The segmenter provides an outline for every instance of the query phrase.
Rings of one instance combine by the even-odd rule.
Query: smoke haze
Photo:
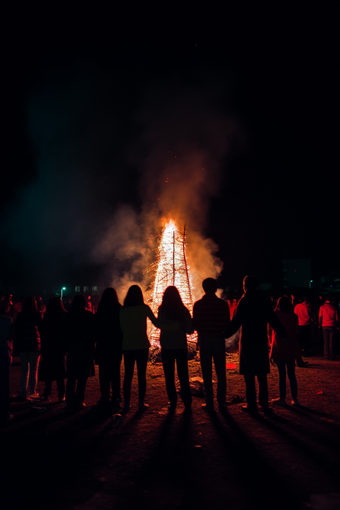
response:
[[[7,214],[5,235],[11,249],[24,255],[31,272],[40,280],[63,282],[75,272],[92,264],[101,269],[102,279],[98,284],[113,285],[118,289],[121,300],[130,283],[139,283],[145,288],[149,283],[145,272],[154,258],[155,239],[166,219],[175,219],[181,231],[186,225],[188,248],[188,260],[196,290],[195,297],[201,294],[201,280],[208,276],[219,276],[223,263],[215,256],[218,249],[213,240],[206,238],[204,233],[208,227],[210,202],[219,195],[220,182],[227,167],[227,155],[241,134],[235,121],[218,111],[216,97],[224,91],[223,87],[213,87],[187,88],[176,83],[158,83],[144,87],[138,102],[129,102],[128,97],[119,95],[105,75],[85,67],[66,73],[55,73],[41,85],[39,92],[31,95],[27,107],[27,127],[36,157],[36,176],[27,187],[18,191],[16,203]]]

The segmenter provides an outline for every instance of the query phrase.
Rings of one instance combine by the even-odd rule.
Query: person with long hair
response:
[[[65,322],[65,327],[67,346],[67,372],[66,399],[67,409],[79,409],[87,406],[84,402],[87,378],[95,375],[93,356],[94,354],[94,340],[95,336],[94,329],[94,315],[86,309],[86,300],[84,294],[77,294],[73,300],[71,308],[66,317]]]
[[[39,380],[45,381],[45,388],[43,394],[44,400],[48,401],[51,394],[52,382],[56,381],[58,390],[59,402],[65,401],[65,384],[64,380],[66,376],[66,343],[65,339],[64,326],[67,313],[64,308],[63,303],[60,297],[55,296],[49,300],[42,322],[41,331],[41,344],[42,360],[40,365]]]
[[[97,406],[105,411],[117,412],[120,406],[120,370],[122,355],[122,340],[123,336],[120,325],[120,318],[119,314],[121,306],[118,300],[117,292],[114,288],[110,287],[105,289],[102,295],[95,318],[96,336],[97,341],[95,355],[96,362],[99,366],[99,374],[101,397]],[[111,402],[110,406],[110,384],[112,389]]]
[[[301,356],[301,351],[298,340],[299,330],[298,318],[294,311],[288,296],[282,296],[278,301],[275,309],[275,313],[286,332],[287,336],[286,338],[281,337],[278,333],[273,330],[272,335],[272,342],[270,356],[278,368],[279,376],[279,386],[280,398],[272,400],[273,403],[279,405],[286,405],[286,368],[290,385],[292,400],[292,405],[298,405],[297,390],[297,383],[295,373],[295,360]]]
[[[181,388],[181,397],[186,411],[190,411],[192,399],[189,382],[187,355],[187,339],[186,335],[194,332],[193,322],[188,309],[184,305],[178,290],[175,286],[168,286],[163,295],[162,303],[158,311],[158,318],[163,321],[177,321],[180,325],[180,329],[175,331],[170,331],[162,330],[160,336],[161,352],[167,392],[169,399],[169,410],[174,411],[177,404],[177,394],[175,384],[175,361],[177,366],[177,372]]]
[[[23,304],[22,311],[18,313],[15,328],[15,341],[19,354],[21,365],[20,394],[19,397],[22,400],[40,398],[37,392],[38,370],[41,351],[41,340],[40,336],[41,322],[41,316],[37,308],[37,304],[34,297],[27,297]],[[27,386],[29,386],[29,398],[27,395]]]
[[[139,398],[139,411],[144,411],[149,407],[144,402],[146,390],[146,372],[150,343],[147,336],[146,321],[148,317],[157,328],[163,328],[171,330],[175,330],[179,327],[178,323],[168,325],[163,323],[155,317],[149,306],[144,303],[143,294],[141,288],[137,285],[132,285],[128,291],[124,301],[124,305],[120,311],[120,322],[123,335],[123,343],[122,347],[124,356],[124,364],[125,372],[123,385],[124,401],[124,413],[130,409],[130,402],[131,386],[135,362],[137,363]]]

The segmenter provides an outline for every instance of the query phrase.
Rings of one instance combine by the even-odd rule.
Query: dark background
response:
[[[87,282],[107,285],[112,283],[112,273],[125,274],[138,258],[136,247],[150,231],[145,227],[145,216],[151,210],[160,215],[163,208],[157,206],[159,169],[176,178],[173,156],[178,157],[180,173],[196,149],[208,170],[196,195],[203,206],[196,224],[184,205],[182,217],[205,238],[212,238],[219,247],[218,256],[224,264],[220,285],[237,285],[249,271],[279,287],[282,283],[282,258],[311,258],[313,276],[338,270],[338,199],[339,195],[338,160],[338,60],[335,13],[325,7],[287,10],[280,8],[234,12],[181,7],[167,5],[158,10],[123,8],[57,11],[52,8],[6,12],[3,42],[3,116],[2,181],[0,191],[1,278],[2,287],[20,285],[49,287]],[[93,247],[113,238],[97,257],[93,255]],[[129,245],[128,255],[117,257],[116,252]],[[186,182],[188,203],[194,193]],[[121,228],[128,217],[130,227]]]

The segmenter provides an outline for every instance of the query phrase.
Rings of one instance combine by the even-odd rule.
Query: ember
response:
[[[189,270],[190,268],[187,263],[186,256],[186,243],[185,241],[186,235],[185,228],[182,234],[171,219],[165,226],[163,230],[157,252],[157,259],[153,266],[155,273],[150,302],[151,308],[157,317],[159,307],[161,304],[164,291],[170,285],[176,286],[181,296],[183,303],[188,309],[191,315],[193,310],[192,285]],[[159,345],[159,329],[153,327],[149,336],[152,345]],[[195,333],[187,337],[189,341],[196,341],[197,335]]]

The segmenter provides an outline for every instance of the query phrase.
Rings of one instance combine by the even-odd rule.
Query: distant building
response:
[[[284,288],[296,287],[301,288],[310,288],[312,284],[311,261],[310,259],[283,259],[283,284]]]

